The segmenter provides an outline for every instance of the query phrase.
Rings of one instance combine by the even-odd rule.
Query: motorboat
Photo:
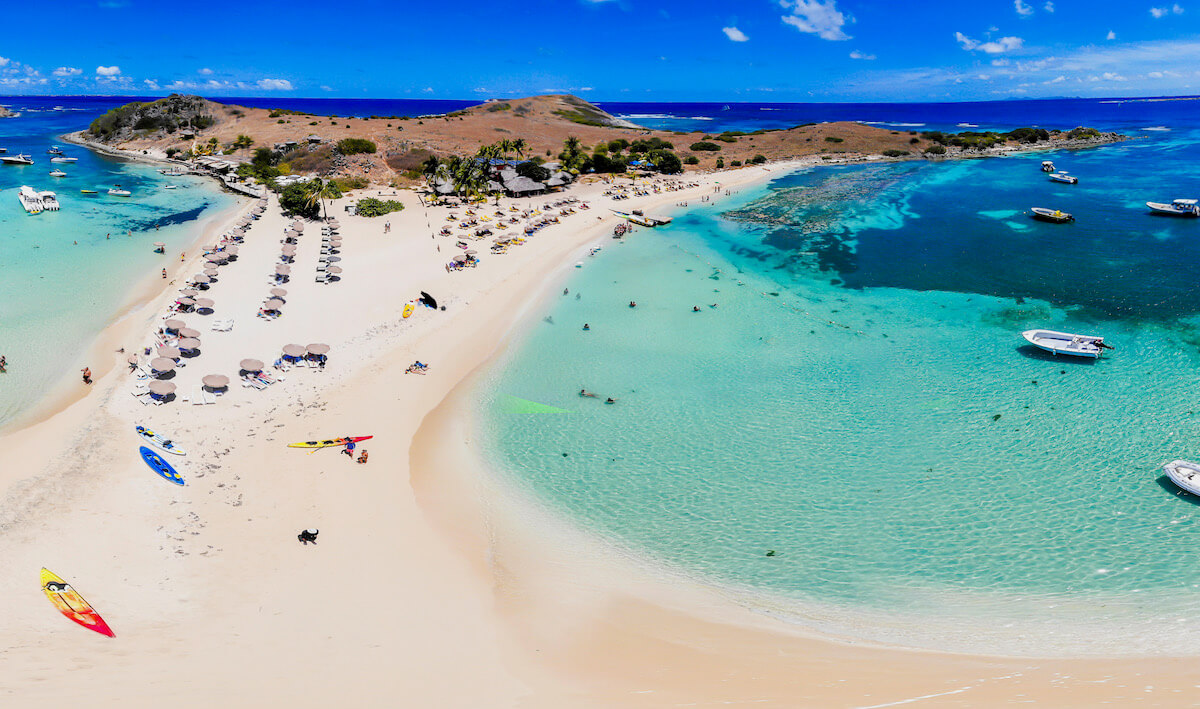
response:
[[[60,208],[56,193],[52,191],[43,191],[38,193],[42,206],[45,211],[58,211]]]
[[[178,188],[178,185],[170,184],[164,186],[164,189],[172,190]]]
[[[0,163],[16,165],[31,165],[35,163],[28,155],[18,154],[19,155],[7,156],[0,156]]]
[[[37,192],[30,187],[26,185],[19,188],[17,195],[18,199],[22,206],[28,214],[40,214],[43,210],[41,199]]]
[[[1074,221],[1073,215],[1062,211],[1036,207],[1031,209],[1034,218],[1044,221],[1055,223],[1065,223]]]
[[[1113,349],[1104,343],[1102,337],[1047,330],[1035,329],[1022,332],[1022,336],[1031,344],[1038,348],[1050,353],[1092,358],[1098,358],[1104,349]]]
[[[111,196],[126,197],[131,196],[131,192],[123,189],[119,189],[119,185],[107,190],[107,194]]]
[[[1052,173],[1056,170],[1054,165],[1052,161],[1048,160],[1044,160],[1041,164],[1041,170],[1044,172]]]
[[[61,170],[56,169],[49,172],[49,176],[59,178],[68,176],[67,174]]]
[[[180,168],[172,168],[170,169],[160,169],[159,173],[165,176],[182,176],[188,173]]]
[[[56,163],[74,163],[78,161],[78,158],[72,157],[67,157],[60,155],[59,156],[51,158],[49,162]]]
[[[6,153],[7,152],[7,148],[0,147],[0,154]]]
[[[47,154],[54,155],[63,155],[62,150],[57,146],[52,146],[47,150]]]
[[[1156,213],[1178,216],[1182,216],[1195,217],[1200,216],[1200,202],[1195,199],[1176,199],[1170,204],[1151,202],[1146,203],[1147,207]]]
[[[1048,175],[1050,180],[1067,184],[1078,184],[1078,178],[1070,175],[1064,171],[1059,171]]]
[[[1162,469],[1175,485],[1183,490],[1200,497],[1200,465],[1186,460],[1175,460],[1164,465]]]

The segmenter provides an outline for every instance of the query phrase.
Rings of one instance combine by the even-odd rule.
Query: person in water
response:
[[[693,307],[693,312],[700,312],[700,310],[697,305]]]
[[[605,404],[613,404],[617,401],[616,400],[610,397],[606,399]]]
[[[589,392],[585,389],[581,389],[579,395],[582,397],[598,398],[596,394]]]
[[[320,530],[314,529],[305,529],[298,534],[298,540],[305,545],[311,543],[315,544]]]
[[[585,323],[582,329],[585,331],[589,331],[590,329],[590,327],[588,323]]]
[[[7,364],[5,356],[0,355],[0,372],[6,372],[6,366]]]
[[[629,306],[631,308],[635,308],[636,306],[637,305],[635,301],[630,301]]]

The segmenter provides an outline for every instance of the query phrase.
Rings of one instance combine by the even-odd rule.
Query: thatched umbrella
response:
[[[325,269],[329,273],[333,273],[335,274],[343,272],[342,268],[338,266],[330,266]]]
[[[291,228],[297,232],[304,232],[304,224],[298,221],[292,222]]]
[[[191,281],[195,283],[206,284],[210,283],[211,279],[207,275],[201,274],[197,274],[192,277]]]
[[[210,389],[219,389],[226,388],[229,383],[229,379],[227,376],[218,374],[211,374],[203,377],[202,382],[204,386]]]
[[[199,339],[195,338],[181,338],[178,343],[178,347],[182,350],[195,350],[199,348],[201,344]]]
[[[279,275],[289,275],[291,270],[289,266],[280,264],[275,267],[275,273]]]
[[[195,299],[188,297],[181,297],[176,299],[176,303],[183,306],[188,307],[195,305]]]
[[[211,267],[203,269],[203,273],[211,278],[218,276],[218,269]]]
[[[157,354],[161,357],[169,358],[173,360],[180,358],[180,352],[177,347],[169,346],[162,346],[157,348]]]
[[[229,255],[236,255],[240,252],[236,245],[229,245],[224,248],[224,252]]]
[[[268,299],[263,305],[263,309],[270,311],[278,311],[284,304],[282,300],[276,299]]]
[[[288,344],[283,347],[282,350],[283,355],[290,358],[297,358],[302,357],[306,354],[306,349],[304,346],[297,344]]]
[[[181,295],[188,297],[196,297],[199,291],[194,288],[185,288],[180,291]]]
[[[207,298],[198,298],[195,302],[196,308],[207,309],[211,309],[215,305],[215,301],[211,299]]]
[[[169,319],[164,322],[164,328],[168,331],[176,331],[186,326],[184,321],[176,319]]]
[[[196,338],[200,337],[201,333],[197,330],[191,328],[183,327],[178,329],[178,333],[181,338]]]
[[[156,372],[168,372],[174,370],[177,364],[172,359],[164,357],[158,357],[151,360],[150,365],[151,369]]]
[[[273,288],[268,292],[273,296],[280,298],[284,298],[287,294],[287,290],[282,288]]]
[[[262,370],[265,364],[262,361],[255,359],[243,359],[240,363],[241,370],[249,372],[258,372]]]
[[[176,386],[174,383],[165,381],[152,381],[148,386],[149,391],[156,396],[163,396],[171,394],[176,390]]]
[[[307,344],[306,349],[307,353],[311,355],[325,355],[330,351],[330,347],[328,344],[320,343]]]

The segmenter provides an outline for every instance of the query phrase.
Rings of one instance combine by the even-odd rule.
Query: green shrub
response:
[[[609,151],[615,153],[619,153],[630,145],[629,141],[624,139],[616,139],[608,142],[607,146]]]
[[[691,165],[695,165],[699,163],[699,159],[694,155],[690,155],[683,159],[684,164]]]
[[[308,218],[316,218],[320,211],[320,205],[314,200],[310,200],[311,186],[307,183],[296,183],[285,188],[280,195],[279,200],[280,205],[284,212],[293,215]]]
[[[719,169],[724,168],[724,161],[722,157],[718,157],[716,161],[715,167]]]
[[[915,137],[914,137],[909,140],[910,145],[911,144],[919,144],[920,140],[919,138]]]
[[[351,176],[347,177],[336,177],[329,180],[343,193],[353,190],[366,188],[369,183],[366,178],[359,176]]]
[[[657,171],[663,174],[676,174],[682,171],[682,163],[679,157],[672,151],[665,149],[657,149],[650,152],[647,156],[648,160],[652,163]]]
[[[709,152],[715,152],[721,150],[721,147],[715,143],[707,141],[701,141],[692,144],[688,147],[695,152],[700,152],[704,151]]]
[[[843,138],[832,136],[825,136],[824,141],[830,143],[840,143],[845,142]]]
[[[345,155],[350,155],[368,153],[375,153],[377,149],[376,144],[370,140],[359,138],[346,138],[338,141],[337,146],[338,151]]]
[[[609,156],[608,154],[596,153],[592,157],[592,168],[597,173],[624,173],[627,169],[626,162],[618,155]]]
[[[754,164],[761,164],[766,163],[767,159],[764,155],[760,154],[756,154],[753,158],[749,160],[749,163]]]
[[[738,138],[727,133],[725,133],[718,136],[714,139],[726,143],[736,143]]]
[[[1067,133],[1067,139],[1077,139],[1098,137],[1100,133],[1097,129],[1086,127],[1077,127]]]
[[[380,200],[368,197],[358,200],[357,205],[357,211],[358,215],[366,217],[377,217],[390,213],[403,210],[404,206],[401,202],[393,200]]]
[[[656,150],[673,150],[673,144],[658,137],[654,137],[647,139],[639,139],[628,145],[630,153],[637,154],[650,152]]]
[[[550,170],[532,162],[524,162],[517,165],[515,169],[518,175],[526,177],[536,182],[544,183],[550,178],[551,174]]]
[[[742,161],[738,160],[732,160],[730,164],[732,168],[733,167],[738,167],[742,166]]]
[[[946,148],[941,145],[933,145],[925,150],[925,154],[932,155],[944,155],[946,152]]]
[[[908,151],[895,149],[882,150],[882,154],[887,157],[899,157],[911,154]]]

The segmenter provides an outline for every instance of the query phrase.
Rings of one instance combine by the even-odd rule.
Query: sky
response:
[[[212,96],[270,96],[473,99],[567,92],[595,101],[900,102],[990,100],[1010,98],[1200,95],[1200,0],[969,0],[965,2],[870,0],[452,0],[448,2],[354,0],[332,3],[313,0],[173,3],[156,0],[56,0],[53,14],[37,3],[10,3],[5,10],[5,26],[25,29],[0,35],[0,95],[164,95],[174,91]]]

